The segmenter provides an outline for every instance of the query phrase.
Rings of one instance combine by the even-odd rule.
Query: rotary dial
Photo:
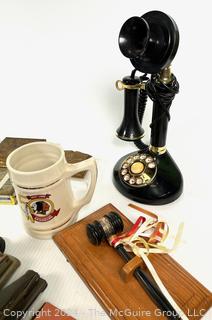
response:
[[[120,172],[121,179],[128,185],[138,187],[145,186],[151,183],[154,178],[156,174],[157,170],[156,158],[152,157],[153,156],[147,153],[139,153],[138,151],[138,153],[131,155],[127,158],[126,158],[122,164]]]

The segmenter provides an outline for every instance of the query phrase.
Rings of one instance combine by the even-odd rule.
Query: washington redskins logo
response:
[[[26,215],[27,219],[34,223],[35,222],[47,222],[59,215],[60,209],[56,210],[55,209],[53,201],[50,199],[51,195],[49,194],[45,194],[47,195],[39,195],[27,196],[19,195],[19,200],[22,208]]]

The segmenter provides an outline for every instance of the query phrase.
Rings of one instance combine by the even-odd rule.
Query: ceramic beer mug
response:
[[[64,150],[56,144],[45,142],[33,142],[20,147],[11,153],[7,159],[7,165],[12,183],[14,187],[19,205],[21,210],[25,228],[30,235],[41,239],[46,239],[51,238],[54,234],[76,221],[78,212],[80,208],[90,202],[96,185],[97,172],[96,163],[93,157],[75,164],[68,164],[65,158]],[[90,185],[86,194],[80,199],[76,199],[71,188],[70,178],[77,173],[83,171],[90,171]]]

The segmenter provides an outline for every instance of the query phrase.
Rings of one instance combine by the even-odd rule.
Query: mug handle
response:
[[[85,205],[89,203],[93,195],[95,189],[97,177],[97,167],[95,159],[92,156],[91,158],[81,161],[82,162],[72,164],[66,163],[66,167],[64,175],[64,178],[68,178],[69,179],[76,174],[82,171],[89,171],[91,174],[91,179],[89,188],[85,196],[80,199],[78,199],[74,198],[74,208],[80,208]]]

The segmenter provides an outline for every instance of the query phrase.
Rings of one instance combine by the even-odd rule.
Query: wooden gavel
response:
[[[133,274],[139,283],[146,292],[159,308],[166,313],[169,319],[181,319],[180,317],[166,298],[160,290],[150,278],[147,274],[140,266],[142,263],[140,258],[140,264],[137,257],[131,254],[132,253],[127,252],[122,244],[113,245],[114,242],[112,241],[115,235],[119,234],[123,231],[124,227],[123,222],[119,214],[115,212],[111,212],[97,221],[96,219],[94,222],[87,225],[87,235],[91,243],[95,245],[100,245],[103,241],[107,241],[111,245],[113,246],[120,256],[126,261],[128,266],[130,270],[133,270]],[[125,274],[129,273],[127,272],[125,267]],[[130,263],[134,265],[130,267]],[[136,257],[136,260],[132,261]]]

